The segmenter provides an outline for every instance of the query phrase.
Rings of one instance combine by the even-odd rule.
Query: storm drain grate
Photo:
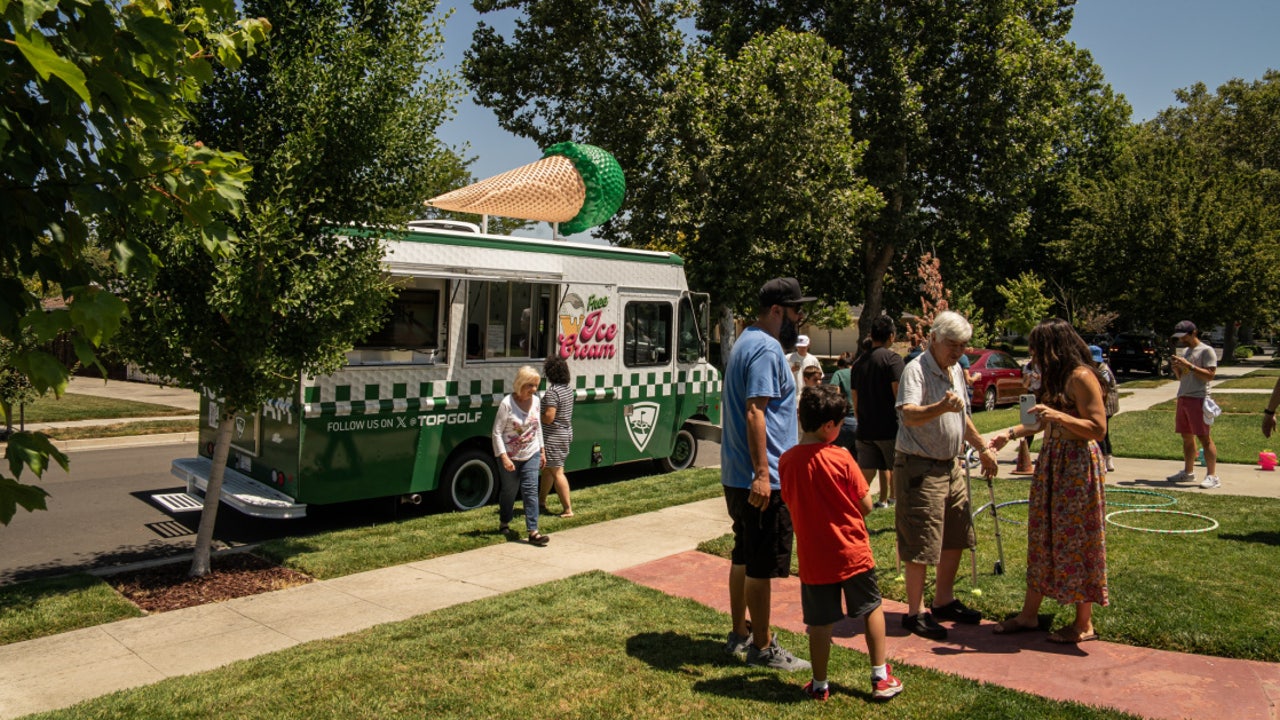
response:
[[[151,496],[152,500],[165,509],[175,513],[196,511],[203,510],[203,499],[184,492],[178,493],[155,494]]]

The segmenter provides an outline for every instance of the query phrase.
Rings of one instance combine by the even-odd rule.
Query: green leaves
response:
[[[22,54],[41,78],[47,81],[51,76],[56,77],[68,86],[87,104],[90,100],[85,75],[75,64],[59,56],[39,32],[30,33],[21,31],[14,31],[14,41]]]
[[[95,349],[115,335],[125,315],[125,305],[105,288],[111,288],[94,235],[111,226],[142,228],[149,222],[178,219],[210,230],[206,246],[225,255],[235,237],[219,220],[242,204],[250,172],[244,157],[191,143],[182,136],[189,104],[197,98],[200,85],[214,79],[211,45],[218,44],[216,56],[238,65],[265,37],[269,22],[238,19],[233,0],[197,0],[175,13],[168,2],[93,0],[0,0],[0,39],[0,78],[0,223],[6,238],[0,245],[0,340],[19,344],[9,363],[39,389],[64,389],[68,371],[52,356],[22,346],[24,332],[45,340],[69,332],[81,363],[96,363]],[[109,243],[121,273],[153,272],[157,254],[133,232],[130,237]],[[30,452],[11,455],[38,468],[45,446],[29,443]],[[17,483],[0,484],[0,507],[14,508]],[[46,312],[41,300],[62,295],[68,306]]]
[[[19,505],[29,512],[47,509],[45,499],[49,494],[42,489],[34,486],[21,484],[14,479],[0,474],[0,524],[7,525],[13,518]]]
[[[24,466],[30,468],[37,477],[41,477],[47,468],[50,458],[65,470],[68,468],[68,457],[54,446],[47,436],[38,433],[26,432],[16,432],[9,436],[6,451],[6,458],[9,464],[10,471],[16,478],[20,476]]]

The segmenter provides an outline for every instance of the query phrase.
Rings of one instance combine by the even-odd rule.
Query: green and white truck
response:
[[[300,377],[296,392],[237,418],[221,500],[247,515],[284,519],[304,516],[308,506],[386,497],[417,503],[432,496],[442,508],[462,509],[481,507],[496,497],[499,467],[491,449],[492,422],[499,402],[510,390],[519,365],[538,367],[551,352],[567,359],[576,391],[573,443],[566,471],[655,459],[666,471],[690,467],[696,458],[698,438],[719,439],[721,374],[708,360],[709,302],[707,295],[688,291],[682,259],[675,254],[544,240],[485,235],[465,224],[434,222],[393,230],[346,228],[337,233],[375,235],[385,243],[384,267],[400,289],[385,325],[349,353],[347,366],[330,376]],[[207,483],[219,411],[218,398],[203,393],[198,457],[175,460],[172,472],[186,483],[190,500],[197,503]]]

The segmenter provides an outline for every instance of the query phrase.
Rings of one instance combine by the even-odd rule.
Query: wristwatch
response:
[[[1277,412],[1273,409],[1264,409],[1263,413],[1268,416],[1274,416]]]

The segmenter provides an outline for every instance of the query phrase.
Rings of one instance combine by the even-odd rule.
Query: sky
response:
[[[1114,90],[1124,96],[1133,108],[1133,121],[1149,120],[1161,110],[1176,103],[1174,91],[1202,81],[1212,90],[1232,78],[1260,79],[1267,69],[1280,69],[1280,0],[1078,0],[1069,40],[1090,51]],[[532,141],[515,137],[499,128],[494,113],[475,104],[469,94],[457,107],[457,116],[442,127],[438,137],[450,146],[467,146],[476,159],[471,168],[476,179],[489,177],[537,160],[542,152]],[[445,26],[444,68],[458,68],[480,16],[465,2],[442,0],[441,10],[453,6],[455,11]],[[550,226],[543,223],[514,234],[531,237],[550,238]],[[505,17],[486,16],[484,20],[509,36],[510,14]],[[590,241],[587,232],[570,238],[574,241]]]

